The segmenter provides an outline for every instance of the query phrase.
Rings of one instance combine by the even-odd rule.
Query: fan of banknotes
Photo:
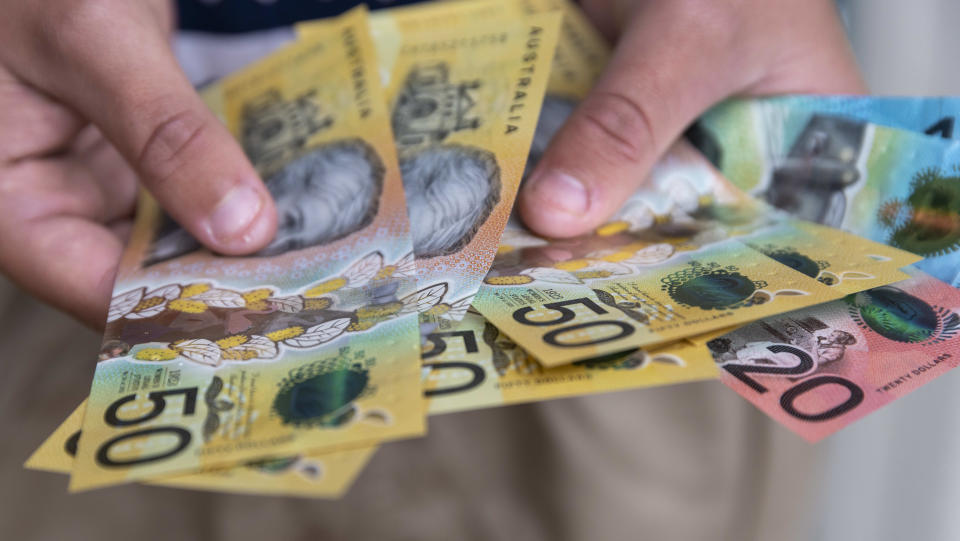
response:
[[[223,257],[205,250],[143,194],[135,228],[117,279],[90,395],[30,458],[27,467],[69,473],[72,492],[132,482],[198,489],[338,497],[385,441],[425,436],[427,416],[584,394],[717,379],[808,441],[818,440],[953,368],[960,362],[960,171],[960,146],[952,137],[956,98],[790,97],[726,102],[704,115],[655,167],[648,181],[606,224],[579,238],[559,240],[536,237],[510,214],[521,180],[604,66],[608,47],[573,5],[560,0],[443,2],[367,13],[363,8],[299,26],[297,42],[203,90],[204,99],[241,143],[277,200],[280,233],[266,249],[252,257]]]

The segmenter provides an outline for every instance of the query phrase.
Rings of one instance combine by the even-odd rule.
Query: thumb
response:
[[[669,8],[669,3],[654,3],[653,9],[639,9],[622,36],[608,67],[595,86],[558,132],[525,185],[518,202],[521,217],[531,229],[545,236],[568,237],[584,233],[600,225],[621,206],[624,200],[642,184],[656,159],[696,116],[713,102],[729,93],[731,85],[720,79],[729,72],[713,58],[705,59],[712,49],[704,46],[712,36],[694,32],[678,22],[686,17]]]
[[[248,253],[262,248],[272,239],[276,229],[276,213],[269,193],[235,139],[207,108],[177,64],[169,45],[163,24],[150,11],[138,6],[139,2],[106,2],[114,7],[106,16],[102,10],[78,8],[71,18],[70,26],[58,41],[58,75],[44,84],[95,124],[133,166],[145,186],[172,217],[206,246],[217,252],[232,255]]]

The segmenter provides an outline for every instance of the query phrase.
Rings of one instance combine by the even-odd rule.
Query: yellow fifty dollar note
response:
[[[638,259],[668,254],[656,247],[648,253],[629,251],[632,259],[617,262],[599,260],[591,271],[584,260],[552,261],[559,254],[563,258],[563,246],[530,247],[505,255],[487,278],[488,284],[475,299],[475,307],[544,365],[550,367],[639,347],[649,347],[743,322],[751,321],[763,316],[839,298],[843,293],[779,263],[737,241],[729,241],[715,244],[690,254],[672,254],[662,263],[649,264]]]
[[[443,329],[463,316],[492,261],[519,186],[547,82],[560,20],[558,13],[496,21],[466,22],[437,29],[404,32],[387,90],[409,212],[421,288],[434,291],[438,301],[423,313],[423,321]]]
[[[423,354],[425,378],[425,394],[429,402],[428,409],[431,415],[603,392],[657,386],[717,378],[717,369],[708,349],[681,341],[662,348],[598,358],[547,370],[478,313],[469,312],[453,330],[429,334]]]
[[[103,347],[92,387],[70,486],[73,490],[230,466],[265,457],[292,455],[307,450],[331,450],[424,433],[420,391],[417,316],[421,296],[416,291],[414,262],[401,178],[363,9],[326,23],[323,30],[222,81],[208,98],[260,171],[278,206],[281,228],[273,244],[254,257],[228,258],[212,255],[162,216],[152,199],[144,198],[132,238],[118,274]]]
[[[344,493],[375,452],[375,446],[315,455],[306,454],[251,463],[231,468],[165,478],[146,482],[151,485],[228,492],[302,496],[320,498],[338,498]],[[73,465],[80,436],[83,413],[86,407],[85,401],[47,438],[25,463],[26,468],[61,473],[69,473]]]

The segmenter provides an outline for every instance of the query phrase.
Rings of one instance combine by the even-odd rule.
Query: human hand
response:
[[[603,76],[556,135],[522,189],[518,202],[520,214],[529,227],[544,236],[567,237],[583,234],[603,223],[644,181],[654,162],[697,116],[716,103],[734,94],[759,95],[790,93],[862,93],[866,91],[832,0],[583,0],[584,10],[605,35],[616,40],[616,49]]]
[[[44,0],[14,0],[5,4],[0,26],[3,43],[0,54],[0,270],[31,293],[96,327],[102,327],[135,202],[138,177],[167,212],[203,244],[221,254],[236,255],[257,251],[270,241],[276,228],[276,214],[270,195],[236,141],[206,108],[176,63],[167,41],[173,15],[169,0]]]

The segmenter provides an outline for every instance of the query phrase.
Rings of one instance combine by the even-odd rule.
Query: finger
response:
[[[23,160],[63,150],[86,122],[74,112],[23,84],[0,66],[0,127],[0,164]]]
[[[66,154],[62,156],[40,160],[29,160],[11,166],[3,170],[0,180],[0,212],[25,222],[50,216],[63,215],[78,217],[89,221],[106,223],[131,216],[135,203],[135,184],[130,177],[118,179],[111,178],[110,174],[131,175],[123,166],[101,164],[102,157],[87,155]]]
[[[272,239],[276,225],[275,210],[268,192],[235,140],[204,105],[176,63],[156,15],[136,2],[111,1],[68,3],[69,17],[64,17],[59,37],[51,44],[53,67],[33,76],[43,79],[40,83],[94,122],[132,165],[144,183],[170,215],[212,250],[228,254],[244,254],[263,247]]]
[[[654,3],[648,8],[638,10],[622,36],[607,68],[593,89],[556,135],[521,194],[519,209],[528,226],[546,236],[567,237],[581,234],[601,224],[644,180],[655,159],[696,115],[729,89],[728,84],[716,76],[723,67],[704,60],[705,50],[700,41],[682,21],[687,17],[663,3]]]
[[[110,142],[105,139],[96,127],[91,125],[79,134],[71,150],[71,155],[80,168],[79,172],[92,187],[97,189],[102,202],[103,214],[92,214],[91,218],[104,222],[109,222],[122,217],[132,217],[139,185],[137,175]],[[78,182],[74,177],[73,182]]]
[[[129,217],[134,205],[134,191],[103,189],[105,176],[110,168],[102,167],[95,151],[82,155],[65,155],[44,160],[27,160],[5,168],[0,176],[0,268],[22,287],[43,300],[72,314],[95,328],[102,328],[115,274],[130,227]],[[107,227],[100,220],[111,221]]]
[[[655,160],[697,115],[719,100],[762,80],[769,60],[754,44],[743,45],[738,41],[744,30],[725,13],[723,3],[697,2],[655,2],[639,4],[623,34],[607,69],[593,89],[557,134],[525,186],[518,203],[521,216],[529,227],[545,236],[568,237],[584,233],[603,223],[644,180]],[[817,77],[830,77],[822,71],[816,71]]]
[[[110,299],[114,276],[123,248],[123,243],[117,235],[102,225],[72,216],[50,216],[34,220],[12,224],[6,217],[0,217],[0,267],[13,281],[38,298],[73,315],[91,327],[102,329]],[[16,235],[3,234],[11,230],[11,225],[16,228]]]

